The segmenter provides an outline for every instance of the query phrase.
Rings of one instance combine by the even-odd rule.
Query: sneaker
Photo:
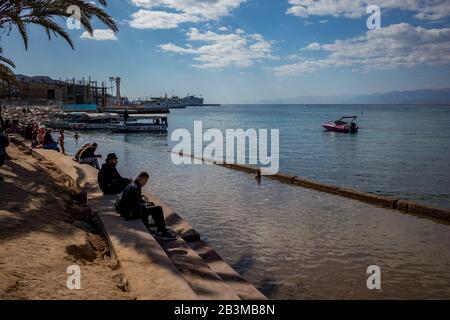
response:
[[[166,231],[167,232],[160,233],[158,234],[158,238],[163,241],[172,241],[176,240],[176,236],[175,236],[171,234]]]

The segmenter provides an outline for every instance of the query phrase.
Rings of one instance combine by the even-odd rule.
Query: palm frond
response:
[[[10,68],[5,65],[0,63],[0,79],[5,81],[8,83],[12,83],[17,84],[18,82],[14,73]]]
[[[16,27],[24,42],[25,47],[27,50],[29,40],[27,26],[31,24],[42,26],[50,40],[52,35],[60,36],[67,41],[70,46],[74,48],[73,43],[69,35],[62,26],[55,21],[58,18],[66,18],[71,17],[72,13],[67,11],[67,8],[74,5],[80,7],[80,22],[84,29],[92,35],[94,30],[92,26],[92,20],[95,18],[115,33],[119,31],[118,27],[113,18],[104,11],[103,7],[107,6],[107,0],[98,0],[99,6],[87,0],[3,0],[0,4],[0,27],[11,26]]]

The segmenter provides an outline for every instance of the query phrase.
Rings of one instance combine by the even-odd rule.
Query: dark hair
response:
[[[141,172],[138,176],[138,178],[144,177],[148,179],[149,178],[149,174],[146,172]]]
[[[98,146],[97,143],[94,143],[90,146],[97,147]]]

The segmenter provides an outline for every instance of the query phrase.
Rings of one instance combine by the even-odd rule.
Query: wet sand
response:
[[[40,161],[25,153],[15,146],[8,147],[8,153],[11,158],[0,170],[0,176],[4,178],[0,183],[0,299],[132,299],[122,284],[122,275],[120,270],[111,270],[109,249],[105,239],[98,229],[85,208],[74,201],[73,194],[65,185],[61,177],[49,163]],[[69,265],[78,265],[81,270],[81,290],[67,290],[66,282],[69,275],[66,271]]]

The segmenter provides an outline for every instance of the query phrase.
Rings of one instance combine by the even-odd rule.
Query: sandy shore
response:
[[[11,158],[0,170],[0,174],[5,180],[0,183],[0,299],[132,299],[122,284],[122,275],[120,269],[115,271],[110,268],[109,248],[105,239],[92,220],[86,207],[77,204],[70,190],[64,186],[63,180],[50,164],[36,159],[22,151],[16,146],[8,147],[8,153]],[[67,290],[66,282],[69,275],[66,271],[69,265],[78,265],[81,270],[81,290]]]

